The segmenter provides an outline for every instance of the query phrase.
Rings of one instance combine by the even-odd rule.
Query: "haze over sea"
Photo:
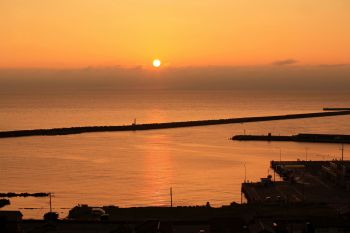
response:
[[[67,214],[68,209],[77,204],[131,206],[169,206],[169,188],[173,187],[174,205],[204,205],[208,200],[214,207],[241,201],[240,187],[245,175],[245,163],[247,180],[255,181],[267,175],[270,160],[279,160],[281,151],[283,160],[307,159],[317,160],[340,158],[339,144],[279,142],[243,142],[227,140],[234,134],[274,134],[321,133],[350,134],[350,116],[338,116],[321,118],[212,126],[131,132],[95,133],[63,136],[31,137],[0,139],[0,192],[54,192],[53,207],[64,218]],[[193,91],[157,90],[111,91],[91,90],[77,93],[70,91],[52,92],[22,92],[0,93],[0,130],[30,129],[81,126],[131,124],[136,117],[137,123],[144,123],[212,119],[251,116],[259,116],[322,111],[322,107],[350,107],[350,93],[345,91],[336,92],[250,91],[213,91],[199,90]],[[47,198],[13,198],[5,209],[20,209],[26,218],[41,218],[49,207]],[[349,151],[345,146],[345,158],[350,159]]]

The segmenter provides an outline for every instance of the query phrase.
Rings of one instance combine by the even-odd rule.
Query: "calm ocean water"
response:
[[[201,205],[208,201],[215,206],[241,201],[240,184],[244,179],[246,166],[246,178],[254,182],[272,172],[268,170],[270,160],[278,160],[282,151],[282,159],[306,159],[306,150],[308,159],[320,160],[340,158],[339,145],[331,144],[280,142],[240,142],[227,140],[234,134],[264,134],[327,133],[350,134],[350,116],[253,123],[134,132],[97,133],[63,136],[0,139],[0,192],[54,192],[53,207],[64,218],[67,214],[68,209],[77,204],[132,206],[162,206],[169,205],[169,188],[173,187],[174,205]],[[110,92],[95,91],[80,93],[25,93],[9,95],[0,93],[0,130],[64,127],[91,125],[108,125],[131,124],[136,117],[137,123],[209,119],[322,111],[324,106],[339,107],[350,107],[350,93],[278,93],[219,91],[150,91],[122,91]],[[20,209],[26,218],[40,218],[49,208],[47,198],[14,198],[6,209]],[[350,160],[350,149],[345,148],[345,158]]]

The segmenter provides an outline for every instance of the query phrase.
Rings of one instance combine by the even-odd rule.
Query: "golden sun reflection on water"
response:
[[[168,205],[168,199],[166,199],[166,192],[168,192],[171,186],[172,182],[173,174],[173,170],[170,150],[169,145],[169,138],[165,135],[157,135],[150,137],[148,137],[146,141],[150,145],[145,152],[144,161],[145,171],[143,175],[144,182],[144,186],[142,188],[145,195],[151,199],[151,203],[155,205],[160,203],[163,205]]]

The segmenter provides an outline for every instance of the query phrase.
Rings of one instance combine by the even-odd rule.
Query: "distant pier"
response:
[[[20,137],[31,136],[47,136],[64,135],[85,133],[100,132],[130,131],[147,130],[164,129],[186,127],[207,126],[211,125],[228,124],[240,123],[257,122],[267,121],[296,119],[309,118],[324,117],[346,115],[350,115],[350,110],[348,111],[338,111],[322,112],[310,113],[292,114],[284,115],[268,116],[254,117],[232,118],[225,119],[207,120],[190,121],[176,122],[158,123],[142,124],[136,124],[116,126],[87,126],[79,127],[63,128],[41,129],[24,130],[6,131],[0,131],[0,138]]]
[[[331,108],[327,107],[329,108],[323,108],[324,111],[349,111],[350,109],[350,108]]]
[[[236,135],[231,138],[232,140],[247,141],[287,141],[302,142],[335,143],[350,143],[350,135],[345,135],[323,134],[300,134],[288,136],[274,135],[269,134],[267,135]]]

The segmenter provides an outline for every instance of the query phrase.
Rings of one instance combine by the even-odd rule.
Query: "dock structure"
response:
[[[336,160],[332,161],[271,161],[271,168],[284,180],[276,182],[272,180],[271,175],[267,178],[262,178],[260,182],[242,184],[242,192],[249,203],[279,204],[284,203],[316,203],[339,204],[350,204],[350,161],[345,161]]]
[[[33,136],[47,136],[64,135],[85,133],[100,132],[132,131],[146,130],[167,129],[172,128],[191,127],[204,126],[226,124],[246,123],[253,122],[258,122],[280,120],[285,120],[298,119],[309,118],[326,117],[335,116],[350,115],[350,110],[348,111],[337,111],[323,112],[305,113],[269,116],[246,117],[238,118],[219,119],[207,120],[188,121],[176,122],[155,123],[143,124],[136,124],[136,121],[130,125],[108,126],[87,126],[77,127],[63,128],[41,129],[22,130],[8,131],[0,131],[0,138],[18,137]]]
[[[279,181],[268,184],[259,183],[242,183],[242,191],[247,199],[248,203],[259,204],[274,204],[278,203],[282,204],[293,203],[299,203],[303,201],[304,197],[303,193],[299,191],[302,187],[298,184],[291,186],[286,182],[282,181]]]

